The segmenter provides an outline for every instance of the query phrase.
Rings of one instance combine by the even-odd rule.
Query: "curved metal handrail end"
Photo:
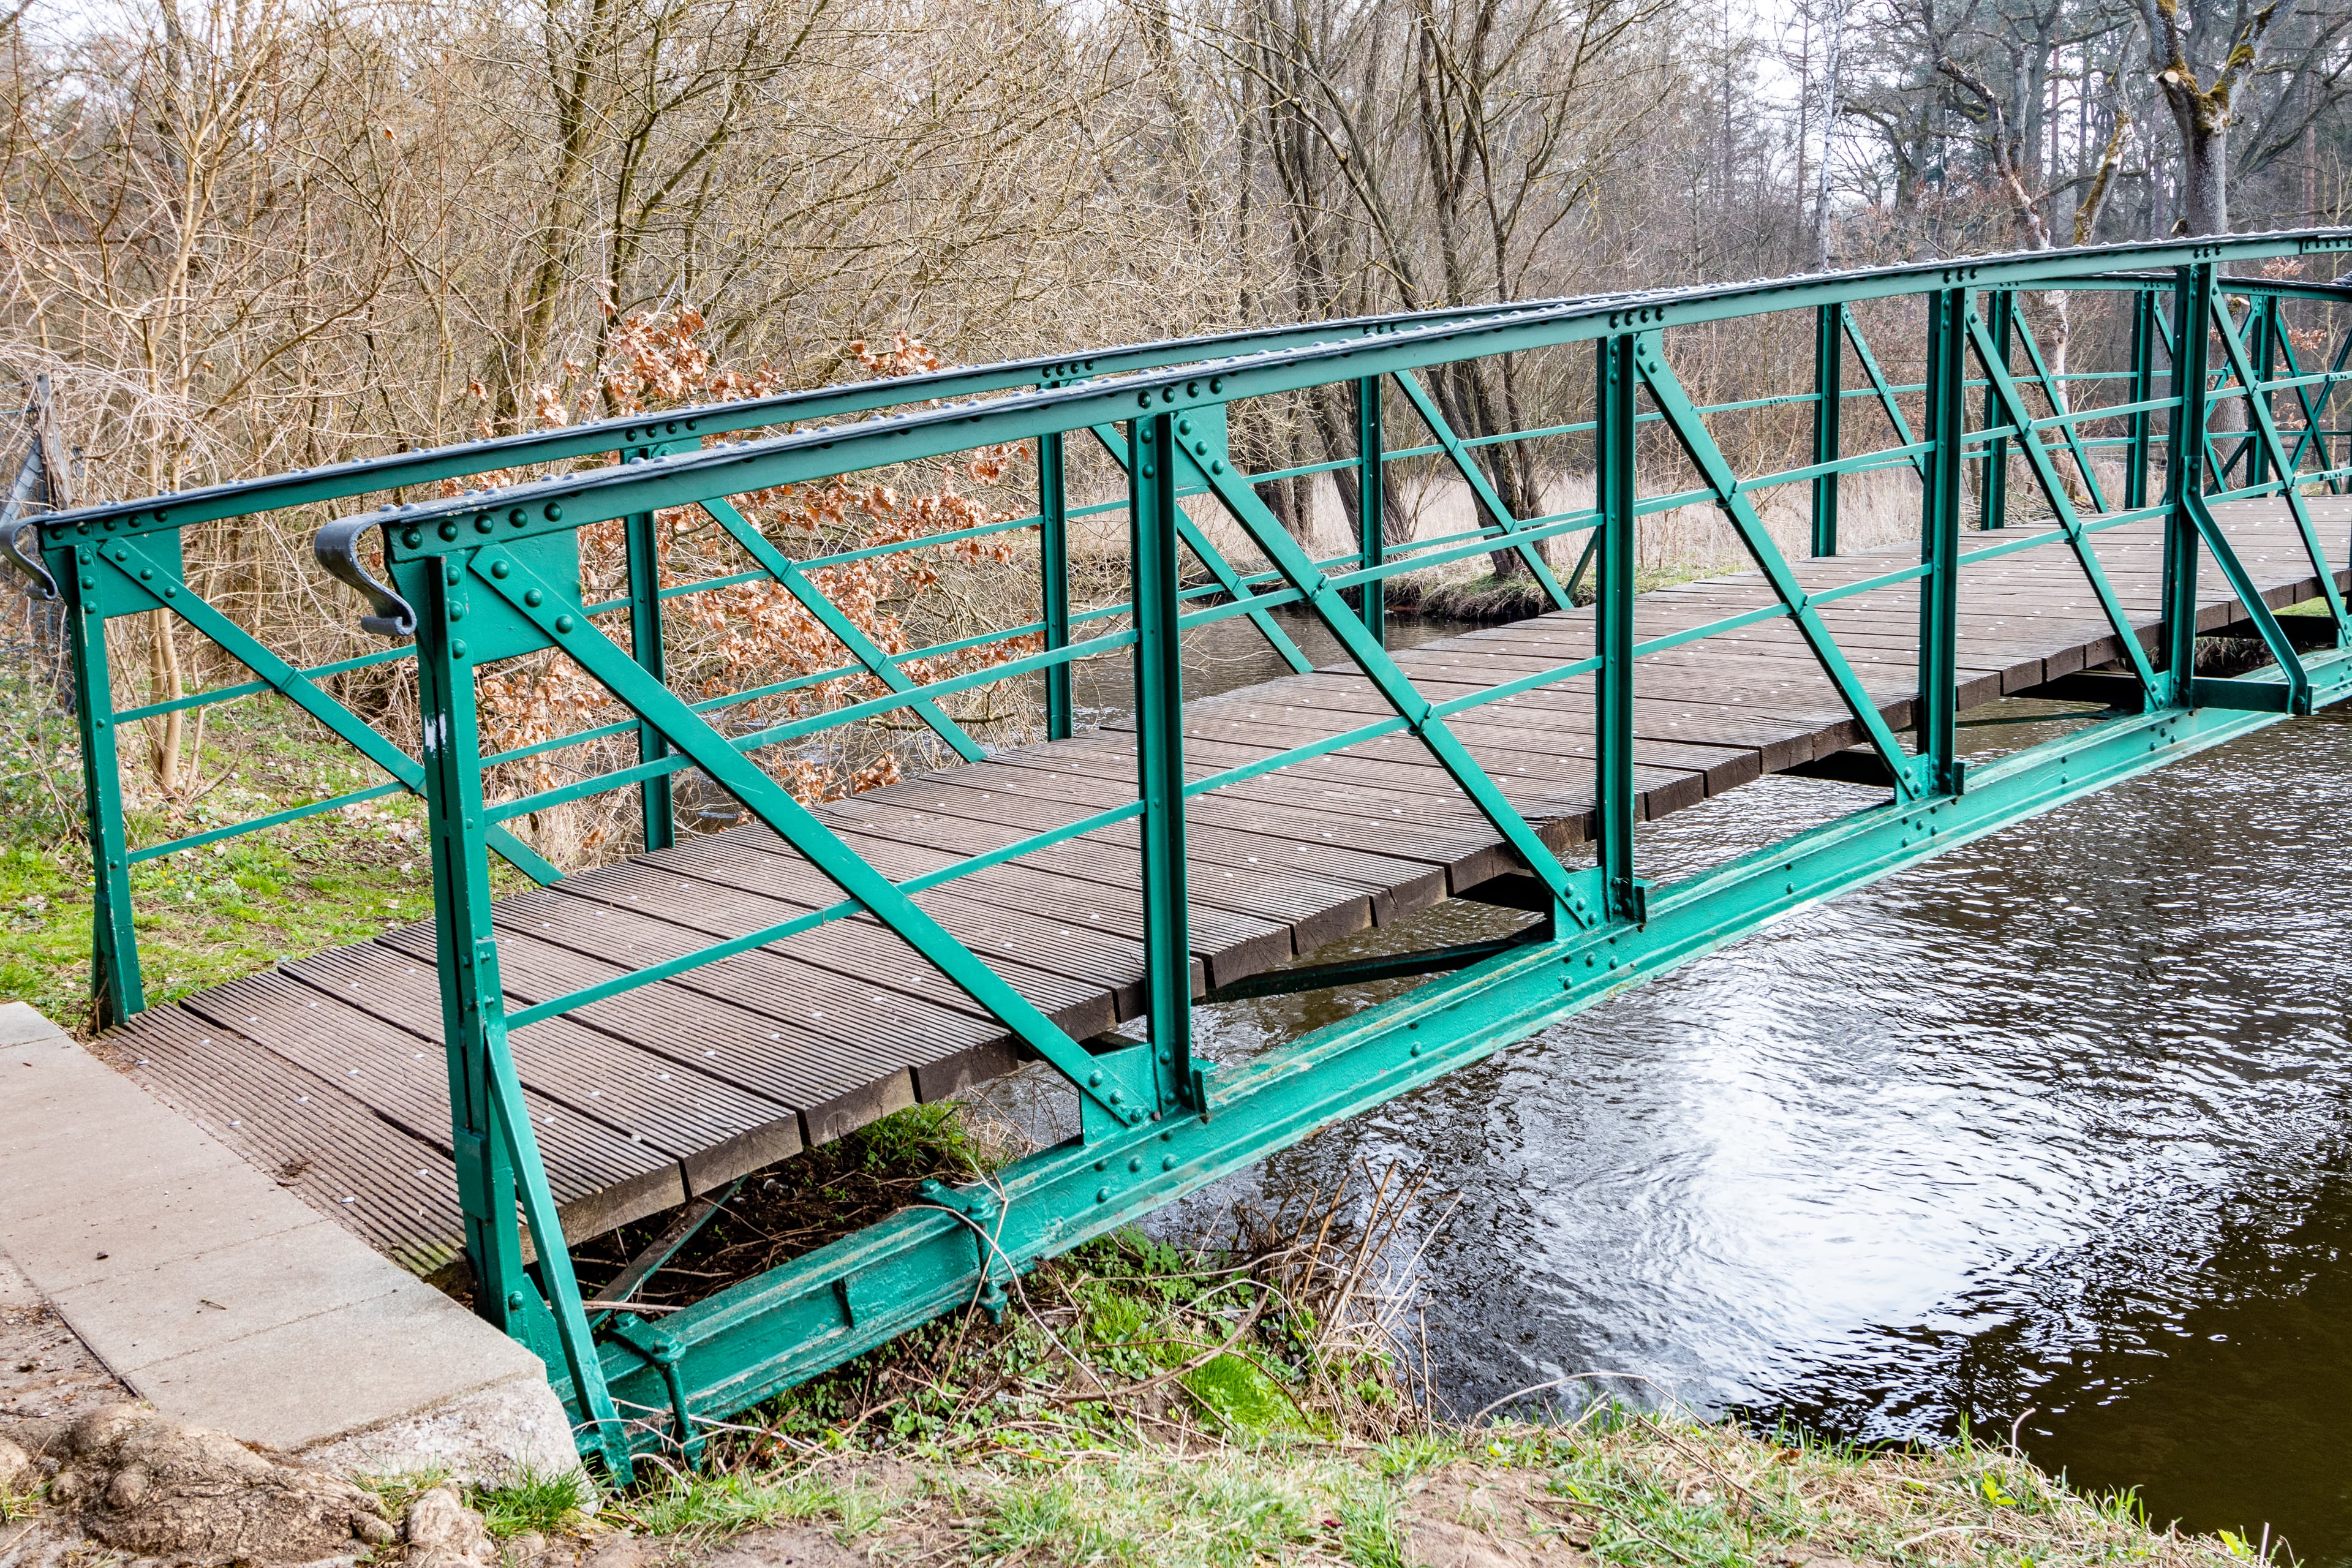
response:
[[[330,522],[314,537],[314,555],[320,565],[331,575],[364,595],[374,614],[362,617],[361,627],[371,634],[389,638],[414,637],[417,626],[415,609],[389,585],[376,579],[357,553],[360,540],[368,530],[383,526],[381,518],[362,516]]]

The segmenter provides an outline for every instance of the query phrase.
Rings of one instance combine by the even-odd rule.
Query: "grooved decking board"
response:
[[[870,916],[856,916],[517,1030],[512,1046],[568,1234],[576,1239],[653,1213],[905,1106],[960,1092],[1018,1065],[1003,1026]],[[456,1257],[460,1241],[432,927],[412,926],[147,1011],[101,1043],[122,1070],[405,1265],[427,1272]],[[1187,830],[1193,989],[1224,985],[1515,869],[1494,826],[1421,741],[1398,732],[1220,788],[1192,802]],[[839,889],[766,826],[752,823],[499,900],[495,911],[504,993],[516,1009],[837,902]],[[1637,669],[1634,764],[1642,816],[1654,819],[1864,738],[1794,624],[1781,616],[1645,655]],[[919,905],[1069,1032],[1090,1036],[1144,1011],[1138,827],[1130,821],[1040,849],[917,896]],[[1120,723],[1061,742],[1019,748],[816,808],[820,819],[885,875],[901,882],[1133,801],[1132,726]],[[2056,542],[1965,567],[1959,622],[1962,705],[2031,689],[2123,653],[2071,550]],[[1498,699],[1448,723],[1496,786],[1556,850],[1584,839],[1592,817],[1594,694],[1587,678]],[[1329,667],[1185,705],[1186,772],[1195,781],[1394,714],[1353,667]],[[1476,630],[1397,653],[1397,663],[1433,702],[1451,700],[1580,660],[1593,647],[1590,610]],[[1894,728],[1908,723],[1916,686],[1916,584],[1905,582],[1816,606],[1872,703]],[[2273,608],[2317,595],[2320,584],[2284,506],[2243,503],[2218,508],[2247,568]],[[1636,641],[1669,636],[1773,603],[1760,573],[1672,584],[1636,600]],[[2161,531],[2137,523],[2093,535],[2098,559],[2143,646],[2154,646]],[[1797,564],[1808,592],[1858,582],[1903,564],[1891,551]],[[2341,583],[2352,497],[2308,501]],[[2213,632],[2243,618],[2209,563],[2199,626]]]

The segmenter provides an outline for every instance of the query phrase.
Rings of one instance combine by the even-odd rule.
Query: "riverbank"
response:
[[[1224,1565],[1266,1563],[1481,1568],[1545,1563],[1714,1565],[2234,1563],[2264,1551],[2227,1536],[2185,1536],[2148,1521],[2131,1495],[2083,1496],[2036,1468],[2004,1440],[1880,1452],[1700,1420],[1656,1402],[1638,1378],[1567,1378],[1507,1406],[1539,1422],[1444,1410],[1428,1376],[1445,1352],[1426,1342],[1412,1267],[1452,1210],[1418,1181],[1395,1169],[1275,1212],[1237,1208],[1228,1237],[1190,1249],[1125,1232],[1045,1264],[1009,1293],[999,1322],[978,1310],[932,1325],[709,1431],[701,1468],[656,1463],[642,1484],[589,1514],[567,1511],[562,1489],[519,1489],[482,1500],[514,1555],[613,1568],[672,1560],[819,1565],[874,1563]],[[886,1182],[916,1166],[945,1173],[977,1152],[942,1120],[883,1143],[891,1157],[864,1180]]]

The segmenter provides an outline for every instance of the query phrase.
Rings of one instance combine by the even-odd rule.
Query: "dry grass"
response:
[[[2008,1445],[1966,1433],[1941,1447],[1869,1450],[1613,1402],[1624,1384],[1574,1378],[1555,1394],[1575,1415],[1553,1425],[1441,1418],[1429,1400],[1412,1280],[1414,1262],[1448,1210],[1401,1167],[1271,1213],[1241,1210],[1224,1245],[1186,1248],[1125,1232],[1043,1266],[1009,1294],[1001,1326],[976,1311],[927,1328],[717,1428],[703,1470],[668,1468],[604,1507],[602,1526],[631,1533],[646,1552],[689,1562],[729,1551],[822,1564],[875,1562],[1231,1568],[1265,1563],[1453,1568],[1580,1563],[1719,1568],[1880,1563],[1904,1568],[2042,1568],[2073,1563],[2226,1564],[2284,1552],[2227,1535],[2192,1538],[2151,1522],[2133,1496],[2074,1493]],[[951,1155],[934,1117],[919,1164]]]

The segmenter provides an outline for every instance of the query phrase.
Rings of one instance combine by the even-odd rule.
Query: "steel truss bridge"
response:
[[[2351,442],[2327,420],[2351,351],[2352,288],[2289,281],[2262,263],[2352,248],[2336,230],[1991,258],[1781,280],[1349,321],[929,374],[519,436],[46,516],[5,531],[14,563],[62,598],[78,690],[95,889],[95,987],[123,1070],[422,1273],[466,1262],[478,1310],[541,1354],[590,1454],[612,1471],[943,1312],[1001,1306],[1013,1274],[1813,901],[2202,749],[2352,696]],[[1079,1135],[675,1312],[589,1316],[566,1245],[719,1191],[749,1170],[1030,1062],[1078,1100]],[[436,919],[159,1006],[142,994],[132,867],[401,791],[426,802]],[[155,843],[127,836],[116,734],[170,710],[274,693],[383,772],[371,789]],[[191,585],[182,540],[199,525],[416,490],[320,531],[317,560],[364,598],[382,651],[298,669]],[[797,558],[746,518],[740,498],[1019,442],[1037,458],[1036,510],[955,531]],[[1010,538],[1037,563],[1036,616],[940,647],[887,653],[818,589],[823,571],[888,552]],[[838,667],[782,686],[689,698],[665,677],[665,607],[744,582],[789,597],[839,643]],[[1637,874],[1637,826],[1773,772],[1875,785],[1861,808],[1670,887]],[[1391,652],[1382,606],[1394,576],[1511,550],[1555,607],[1521,623]],[[1328,1028],[1222,1071],[1193,1050],[1192,1009],[1203,1001],[1412,974],[1430,978]],[[887,719],[925,728],[954,764],[843,801],[805,805],[760,764],[829,730]],[[499,752],[484,738],[479,673],[553,648],[628,710],[619,722]],[[1567,364],[1591,394],[1544,427],[1465,437],[1429,389],[1450,364],[1500,354]],[[116,708],[105,625],[161,609],[220,646],[252,679],[173,700]],[[1227,436],[1234,411],[1327,385],[1348,389],[1356,453],[1275,473],[1243,471]],[[634,792],[645,849],[624,862],[565,877],[505,826],[522,815],[612,790]],[[1510,940],[1318,965],[1315,948],[1453,897],[1531,911]],[[1699,404],[1676,363],[1731,331],[1810,341],[1810,384]],[[1688,506],[1718,509],[1753,570],[1637,595],[1642,531]],[[1245,616],[1295,673],[1244,691],[1186,700],[1181,634]],[[1279,525],[1258,486],[1344,468],[1358,500],[1350,548],[1318,559]],[[1591,504],[1517,517],[1499,499],[1480,449],[1513,441],[1594,477]],[[1900,548],[1839,552],[1840,480],[1892,468],[1917,512]],[[2019,693],[2068,701],[2063,736],[1990,757],[1962,755],[1959,712]],[[424,742],[415,755],[334,697],[335,677],[412,658]],[[1385,543],[1382,490],[1434,470],[1468,490],[1474,524],[1444,537]],[[1007,679],[1042,688],[1047,741],[989,752],[955,714],[962,694]],[[663,580],[656,519],[690,514],[732,539],[743,569],[702,582]],[[499,795],[485,771],[598,739],[635,758],[591,778]],[[1109,652],[1132,661],[1133,722],[1077,731],[1071,665]],[[1811,462],[1746,476],[1722,432],[1774,417],[1810,423]],[[1123,533],[1124,598],[1080,604],[1072,544],[1100,516]],[[743,826],[681,835],[672,785],[691,769],[741,804]],[[581,531],[616,523],[625,539],[626,592],[585,602]],[[2054,368],[2019,300],[2063,290],[2076,306],[2077,362]],[[1757,498],[1787,486],[1811,510],[1810,554],[1776,545]],[[759,699],[851,679],[852,699],[799,717],[748,719]],[[2249,674],[2198,674],[2200,637],[2254,638],[2269,658]],[[1274,610],[1326,628],[1345,659],[1314,669]],[[947,656],[1016,636],[1039,650],[949,675]],[[495,898],[493,855],[539,886]]]

